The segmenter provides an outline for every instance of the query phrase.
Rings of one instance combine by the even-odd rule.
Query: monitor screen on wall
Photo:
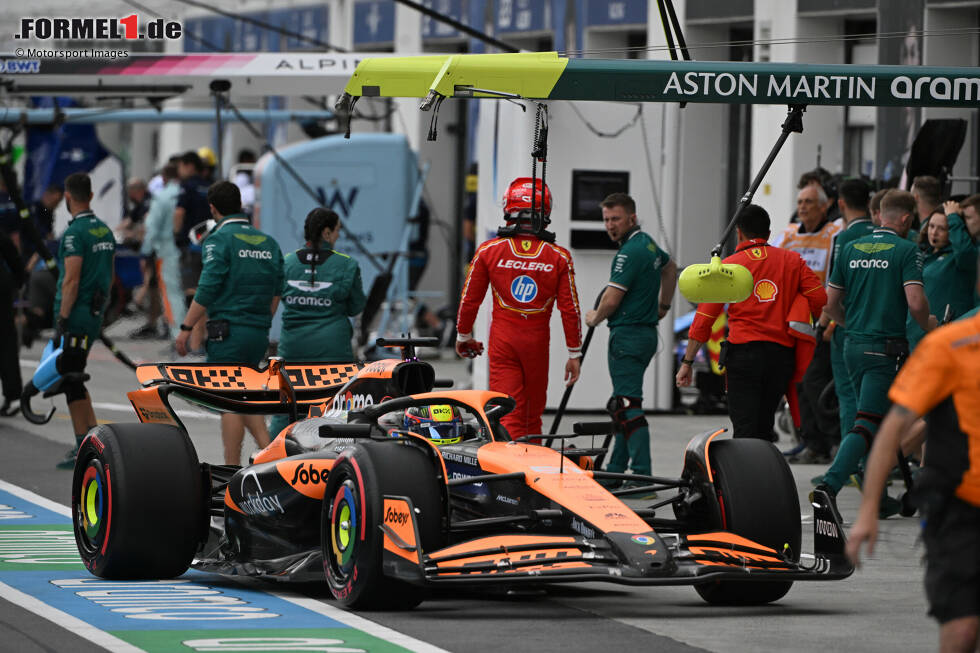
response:
[[[616,245],[611,241],[602,226],[602,213],[600,204],[605,197],[616,192],[629,193],[629,171],[572,170],[571,231],[571,247],[579,249],[616,249]]]

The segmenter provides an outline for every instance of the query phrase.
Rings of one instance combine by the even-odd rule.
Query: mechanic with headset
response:
[[[803,322],[808,330],[812,316],[818,316],[826,302],[826,293],[819,278],[796,252],[769,245],[770,219],[764,208],[750,204],[739,213],[736,224],[738,242],[735,253],[725,259],[725,263],[741,264],[750,270],[755,281],[752,292],[746,300],[728,305],[729,335],[724,351],[729,411],[735,437],[751,437],[772,440],[775,413],[783,396],[792,393],[794,375],[807,365],[808,359],[799,357],[797,348],[801,339],[790,326],[791,321]],[[691,384],[693,358],[698,349],[709,337],[711,326],[726,307],[720,303],[703,303],[698,306],[695,318],[690,328],[687,348],[676,377],[678,387]],[[793,320],[791,314],[799,297],[807,305],[800,320]]]
[[[916,246],[905,238],[915,211],[915,202],[911,193],[892,189],[881,201],[881,224],[871,234],[850,242],[841,250],[830,280],[826,313],[847,330],[844,353],[847,368],[858,397],[856,419],[843,439],[834,460],[817,487],[827,492],[833,500],[850,476],[858,471],[860,461],[867,453],[889,405],[888,390],[902,361],[909,353],[906,335],[906,315],[910,314],[925,332],[934,329],[938,320],[929,314],[929,305],[923,288],[922,265]],[[880,514],[883,518],[899,512],[898,500],[885,496]]]
[[[658,348],[657,324],[670,310],[677,280],[677,266],[668,253],[637,225],[636,207],[634,199],[625,193],[612,193],[601,202],[603,219],[608,236],[620,246],[611,263],[611,275],[597,308],[586,313],[586,324],[593,328],[608,318],[610,331],[608,345],[608,366],[614,392],[606,407],[617,426],[614,446],[607,468],[609,472],[624,473],[629,465],[635,474],[651,474],[650,437],[642,406],[643,375]]]
[[[356,260],[333,249],[342,229],[338,214],[331,209],[315,208],[307,215],[304,226],[306,246],[284,257],[284,277],[281,292],[283,309],[281,333],[278,354],[287,362],[310,361],[333,363],[355,361],[351,343],[353,331],[349,318],[361,312],[366,302],[359,266]],[[274,415],[269,427],[273,434],[278,434],[288,423],[287,415]]]
[[[942,327],[924,337],[894,381],[888,393],[893,404],[882,423],[868,459],[862,503],[847,542],[847,554],[857,564],[863,544],[871,555],[878,535],[879,498],[899,450],[901,438],[922,415],[929,421],[928,450],[921,473],[917,476],[913,496],[924,517],[922,537],[925,547],[925,588],[930,613],[940,624],[940,651],[976,651],[980,629],[980,517],[980,466],[974,453],[980,446],[980,386],[976,383],[980,356],[980,317],[975,314]],[[975,286],[980,293],[980,277]]]
[[[283,275],[283,257],[276,241],[252,226],[241,211],[241,198],[239,188],[229,181],[220,181],[210,186],[206,198],[217,226],[204,240],[203,269],[194,299],[189,308],[176,343],[178,355],[186,355],[190,331],[207,316],[206,329],[208,338],[206,345],[208,363],[235,363],[252,366],[258,365],[267,350],[269,329],[280,298]],[[263,416],[223,413],[220,418],[225,464],[239,465],[245,428],[249,430],[260,448],[269,445],[269,437]]]
[[[507,225],[498,231],[498,236],[482,244],[473,256],[462,291],[457,321],[457,354],[473,358],[483,352],[483,344],[473,338],[473,324],[489,285],[494,296],[489,341],[489,389],[509,394],[517,401],[514,410],[500,420],[512,438],[542,433],[542,417],[547,395],[551,311],[556,302],[561,313],[568,356],[565,371],[565,385],[573,384],[579,376],[581,351],[581,317],[571,255],[567,250],[554,244],[554,234],[545,230],[550,221],[552,202],[550,190],[539,180],[519,177],[511,183],[504,197],[504,218]]]
[[[54,305],[55,325],[55,346],[61,345],[64,351],[57,360],[57,370],[61,375],[84,372],[91,344],[99,337],[112,281],[115,240],[110,228],[93,214],[89,206],[93,196],[90,177],[83,173],[75,173],[65,178],[65,200],[71,219],[60,241],[58,258],[64,263],[60,271]],[[82,381],[72,379],[63,385],[76,441],[75,445],[56,466],[63,469],[73,469],[78,448],[88,431],[96,426],[97,422],[90,397]]]

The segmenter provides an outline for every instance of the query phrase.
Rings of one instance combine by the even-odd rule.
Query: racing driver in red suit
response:
[[[504,198],[505,227],[498,231],[498,236],[482,244],[475,252],[463,287],[458,316],[456,352],[465,357],[474,357],[483,352],[483,344],[473,339],[473,325],[489,284],[493,295],[489,344],[489,388],[512,396],[516,402],[515,409],[500,421],[512,438],[542,433],[542,415],[546,401],[549,363],[550,315],[556,302],[561,313],[569,359],[565,367],[565,385],[573,384],[579,376],[581,351],[581,318],[571,255],[567,250],[553,243],[554,235],[544,230],[551,212],[551,196],[548,187],[538,180],[519,178],[511,183]]]

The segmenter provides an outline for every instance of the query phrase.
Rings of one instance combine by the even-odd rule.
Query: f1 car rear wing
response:
[[[356,363],[333,364],[315,363],[283,364],[275,357],[266,368],[257,368],[238,364],[178,363],[145,364],[137,367],[137,377],[144,388],[127,394],[141,421],[165,423],[184,428],[169,402],[171,395],[179,396],[187,401],[215,411],[251,414],[304,413],[312,406],[319,406],[334,398],[364,368]]]
[[[258,368],[239,364],[177,363],[144,364],[137,367],[137,376],[143,388],[127,394],[141,421],[165,423],[184,428],[169,403],[170,395],[176,395],[189,402],[214,411],[248,414],[290,414],[294,420],[305,416],[313,409],[318,415],[329,409],[358,410],[387,398],[429,392],[436,383],[432,366],[416,359],[388,359],[367,363],[343,363],[299,362],[286,364],[280,358],[272,357],[267,366]]]

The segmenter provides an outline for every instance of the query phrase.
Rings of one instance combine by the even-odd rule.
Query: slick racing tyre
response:
[[[749,539],[780,552],[785,552],[795,561],[799,560],[801,541],[800,507],[795,482],[783,455],[769,442],[752,438],[714,441],[710,446],[709,459],[721,510],[719,528]],[[778,600],[789,591],[793,581],[726,581],[711,581],[694,587],[703,599],[712,604],[729,605],[758,605]]]
[[[91,431],[79,448],[72,483],[72,516],[76,543],[83,562],[93,575],[109,579],[163,579],[179,576],[187,570],[206,529],[206,515],[200,466],[193,446],[185,431],[172,426],[156,424],[110,424],[98,426]]]
[[[414,507],[419,527],[419,544],[423,552],[439,549],[444,541],[442,526],[443,506],[434,465],[428,454],[416,446],[394,442],[386,443],[364,442],[354,448],[352,454],[341,457],[330,471],[325,492],[321,519],[323,560],[329,589],[340,604],[349,609],[372,610],[400,610],[413,608],[425,599],[425,588],[383,575],[382,564],[384,534],[381,527],[384,520],[384,495],[408,497]]]

